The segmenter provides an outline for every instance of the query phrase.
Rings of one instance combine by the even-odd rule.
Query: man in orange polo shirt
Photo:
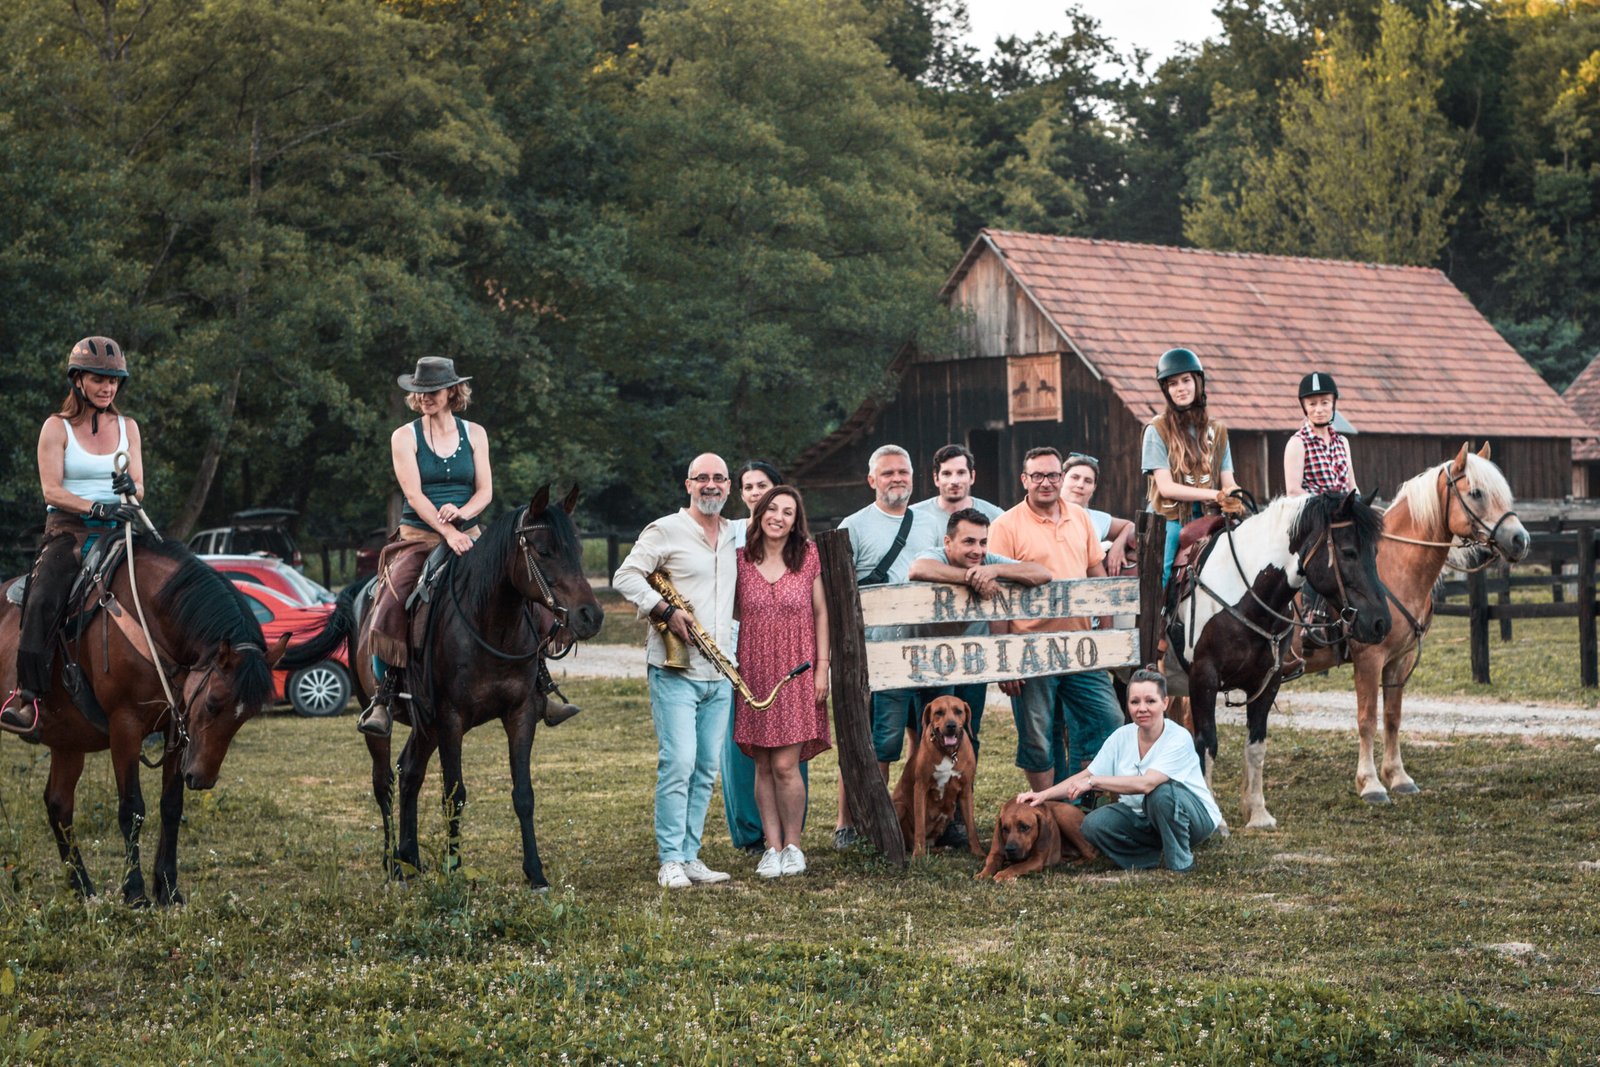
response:
[[[1065,740],[1073,767],[1086,766],[1107,739],[1124,721],[1108,676],[1104,671],[1087,671],[1001,683],[1001,689],[1011,696],[1018,737],[1017,763],[1034,791],[1045,789],[1071,774],[1073,769],[1057,755]],[[1016,560],[1044,564],[1054,581],[1104,576],[1104,552],[1087,511],[1061,498],[1064,474],[1061,453],[1052,447],[1033,448],[1026,454],[1021,481],[1026,498],[991,524],[990,551]],[[1053,632],[1090,629],[1089,618],[1056,618],[992,624],[995,633],[1008,626],[1011,633]]]

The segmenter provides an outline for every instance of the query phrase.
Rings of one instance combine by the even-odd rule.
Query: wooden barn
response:
[[[963,442],[977,455],[977,494],[1007,507],[1019,500],[1021,456],[1039,444],[1095,455],[1102,461],[1097,506],[1125,516],[1143,508],[1145,488],[1139,462],[1141,433],[1164,401],[1153,375],[1158,355],[1175,345],[1192,348],[1206,365],[1210,411],[1229,425],[1237,481],[1263,499],[1282,492],[1282,447],[1301,422],[1296,392],[1301,375],[1315,369],[1334,375],[1341,391],[1339,412],[1353,427],[1352,456],[1362,488],[1389,496],[1401,481],[1455,453],[1465,439],[1487,440],[1520,497],[1563,497],[1570,489],[1573,439],[1595,435],[1439,270],[1237,253],[983,230],[940,291],[943,301],[967,314],[958,352],[902,350],[890,367],[896,383],[890,396],[866,403],[836,431],[798,456],[789,473],[806,490],[812,515],[839,517],[867,503],[866,460],[875,447],[892,442],[908,448],[917,469],[917,500],[933,493],[927,458],[945,442]]]
[[[1572,442],[1572,476],[1570,494],[1574,499],[1600,497],[1600,357],[1595,357],[1562,394],[1586,428],[1586,436]]]

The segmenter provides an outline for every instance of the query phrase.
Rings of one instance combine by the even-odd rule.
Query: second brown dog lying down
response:
[[[1075,858],[1080,862],[1095,858],[1100,854],[1081,834],[1084,814],[1080,808],[1068,803],[1048,801],[1036,807],[1013,799],[1005,804],[997,820],[993,841],[984,866],[974,877],[979,880],[991,878],[997,881],[1014,879]]]

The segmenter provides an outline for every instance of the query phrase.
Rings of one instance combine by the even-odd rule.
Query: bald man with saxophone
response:
[[[733,524],[720,516],[731,487],[726,463],[718,456],[707,452],[691,462],[684,484],[689,505],[646,526],[612,580],[615,589],[676,639],[671,650],[656,626],[648,633],[647,658],[652,717],[658,739],[658,769],[654,823],[659,862],[658,883],[673,889],[729,880],[729,874],[708,868],[699,858],[702,834],[732,707],[732,687],[717,664],[701,651],[702,639],[725,651],[733,649],[733,620],[737,569]],[[671,602],[650,581],[656,573],[678,594]]]

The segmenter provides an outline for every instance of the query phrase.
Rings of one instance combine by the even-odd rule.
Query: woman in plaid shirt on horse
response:
[[[1334,379],[1326,373],[1314,372],[1305,376],[1300,383],[1299,396],[1305,421],[1300,430],[1289,439],[1284,452],[1285,488],[1287,495],[1341,493],[1357,488],[1350,457],[1348,438],[1332,429],[1339,391]]]

